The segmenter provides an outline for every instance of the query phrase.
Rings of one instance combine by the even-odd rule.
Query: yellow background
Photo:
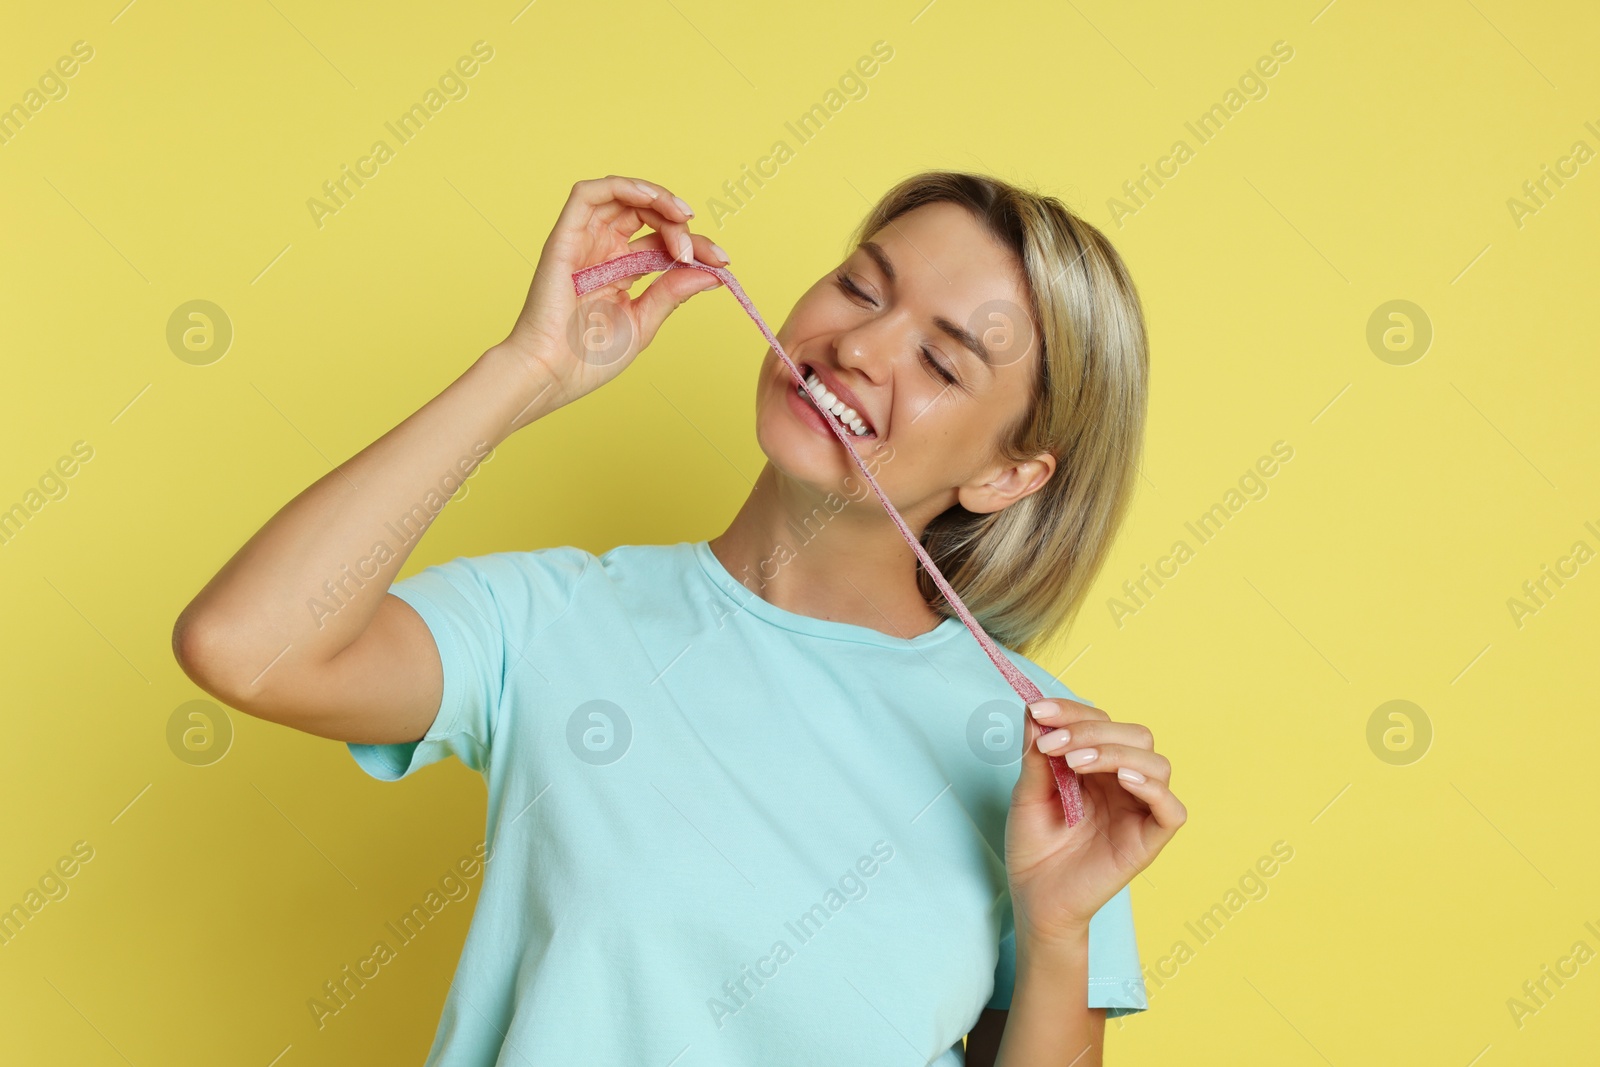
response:
[[[454,903],[319,1032],[305,1004],[481,840],[483,786],[455,762],[395,786],[367,779],[339,745],[232,713],[232,748],[207,767],[177,759],[165,732],[175,708],[201,695],[172,661],[171,623],[196,591],[280,505],[435,395],[507,329],[571,182],[612,172],[658,180],[688,200],[774,327],[802,290],[838,261],[846,232],[888,184],[925,167],[981,169],[1057,195],[1110,235],[1136,276],[1150,321],[1153,368],[1146,474],[1128,525],[1078,624],[1040,660],[1116,718],[1151,724],[1192,819],[1132,893],[1145,964],[1185,941],[1194,954],[1151,992],[1152,1011],[1108,1028],[1109,1059],[1121,1063],[1545,1065],[1594,1057],[1600,962],[1590,961],[1519,1028],[1505,1002],[1600,927],[1595,702],[1600,563],[1591,562],[1518,628],[1506,602],[1580,540],[1600,549],[1594,302],[1600,163],[1590,162],[1519,228],[1506,202],[1600,125],[1592,7],[1471,2],[1195,5],[654,2],[340,6],[291,0],[241,4],[31,5],[0,34],[0,105],[10,105],[79,39],[95,54],[0,152],[5,419],[0,420],[0,506],[10,507],[79,439],[95,454],[0,553],[7,697],[0,908],[16,903],[80,839],[95,855],[0,953],[0,1060],[86,1064],[421,1062],[471,917]],[[505,549],[694,540],[721,532],[762,464],[749,419],[762,339],[728,293],[720,290],[681,309],[646,356],[608,388],[514,436],[471,479],[405,567]],[[495,57],[320,230],[304,203],[481,38]],[[1295,455],[1137,614],[1115,625],[1106,603],[1282,439]],[[225,358],[203,367],[176,359],[164,336],[173,309],[198,298],[223,307],[236,333]],[[1391,366],[1365,340],[1373,310],[1399,298],[1423,308],[1435,337],[1420,361]],[[1423,708],[1434,735],[1422,759],[1394,766],[1368,748],[1368,717],[1396,698]],[[880,39],[895,53],[813,141],[800,146],[785,129]],[[1295,52],[1208,145],[1184,130],[1280,39]],[[1187,930],[1279,840],[1294,856],[1204,946]],[[709,224],[712,197],[783,138],[796,155],[721,229]],[[1106,202],[1182,137],[1196,155],[1120,228]]]

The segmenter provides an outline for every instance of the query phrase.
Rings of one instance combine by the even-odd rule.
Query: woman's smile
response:
[[[819,372],[809,364],[797,363],[798,368],[807,380],[809,390],[817,399],[816,405],[801,395],[802,388],[794,383],[785,366],[782,371],[787,381],[788,405],[801,420],[821,434],[832,437],[832,433],[817,406],[833,408],[832,416],[850,438],[864,441],[877,439],[878,435],[870,419],[864,411],[859,411],[829,388]]]

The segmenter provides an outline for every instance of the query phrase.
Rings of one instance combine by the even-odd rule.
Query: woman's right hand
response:
[[[576,297],[572,276],[577,271],[639,249],[662,249],[680,260],[687,246],[700,262],[724,267],[729,259],[705,237],[689,234],[687,206],[662,186],[620,175],[576,182],[542,250],[525,303],[508,337],[495,348],[513,353],[530,372],[528,401],[549,411],[576,400],[616,377],[653,339],[667,316],[693,294],[721,285],[716,276],[698,269],[665,270],[636,298],[626,292],[637,276],[620,279]],[[655,231],[633,240],[631,236],[646,225]]]

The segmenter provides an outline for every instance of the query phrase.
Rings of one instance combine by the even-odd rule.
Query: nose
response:
[[[839,366],[855,369],[867,380],[880,385],[888,375],[895,353],[908,346],[900,337],[901,328],[892,312],[840,334],[836,347],[836,357]]]

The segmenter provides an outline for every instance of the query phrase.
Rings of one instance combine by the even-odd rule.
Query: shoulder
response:
[[[499,551],[472,557],[461,557],[478,569],[486,573],[502,575],[543,573],[580,575],[600,559],[588,550],[574,546],[556,546],[536,549]]]
[[[641,603],[659,600],[681,603],[688,589],[702,573],[694,542],[678,542],[670,544],[630,544],[618,545],[590,559],[596,582],[604,581],[616,596],[631,603]]]
[[[694,565],[694,545],[689,542],[679,542],[672,544],[626,544],[618,545],[591,559],[607,570],[620,575],[632,572],[651,572]]]
[[[472,556],[461,556],[428,565],[416,573],[393,583],[389,592],[422,611],[428,604],[457,618],[469,630],[500,633],[515,629],[525,634],[529,627],[539,631],[570,607],[587,576],[597,569],[598,558],[582,548],[563,546],[532,550],[495,552]]]
[[[461,556],[428,566],[415,577],[433,573],[457,585],[475,583],[496,594],[515,595],[518,590],[540,591],[569,590],[577,585],[592,567],[598,565],[598,558],[586,550],[571,545],[527,550],[500,551],[473,556]]]
[[[547,619],[582,602],[583,610],[604,614],[611,609],[650,610],[654,604],[681,605],[688,574],[698,568],[692,543],[682,542],[675,544],[623,544],[597,554],[577,546],[563,546],[524,551],[498,552],[466,560],[476,578],[492,585],[497,597],[510,609],[542,608]]]
[[[427,569],[446,572],[447,577],[481,582],[499,594],[514,596],[524,591],[546,602],[552,594],[575,592],[580,587],[596,589],[601,585],[639,588],[669,583],[672,579],[697,566],[692,543],[682,542],[675,544],[623,544],[598,554],[574,545],[496,552],[470,557],[463,556]]]
[[[1039,689],[1046,697],[1058,697],[1083,703],[1093,706],[1093,702],[1080,696],[1059,679],[1056,674],[1028,657],[1005,646],[1000,646],[1003,652]]]

